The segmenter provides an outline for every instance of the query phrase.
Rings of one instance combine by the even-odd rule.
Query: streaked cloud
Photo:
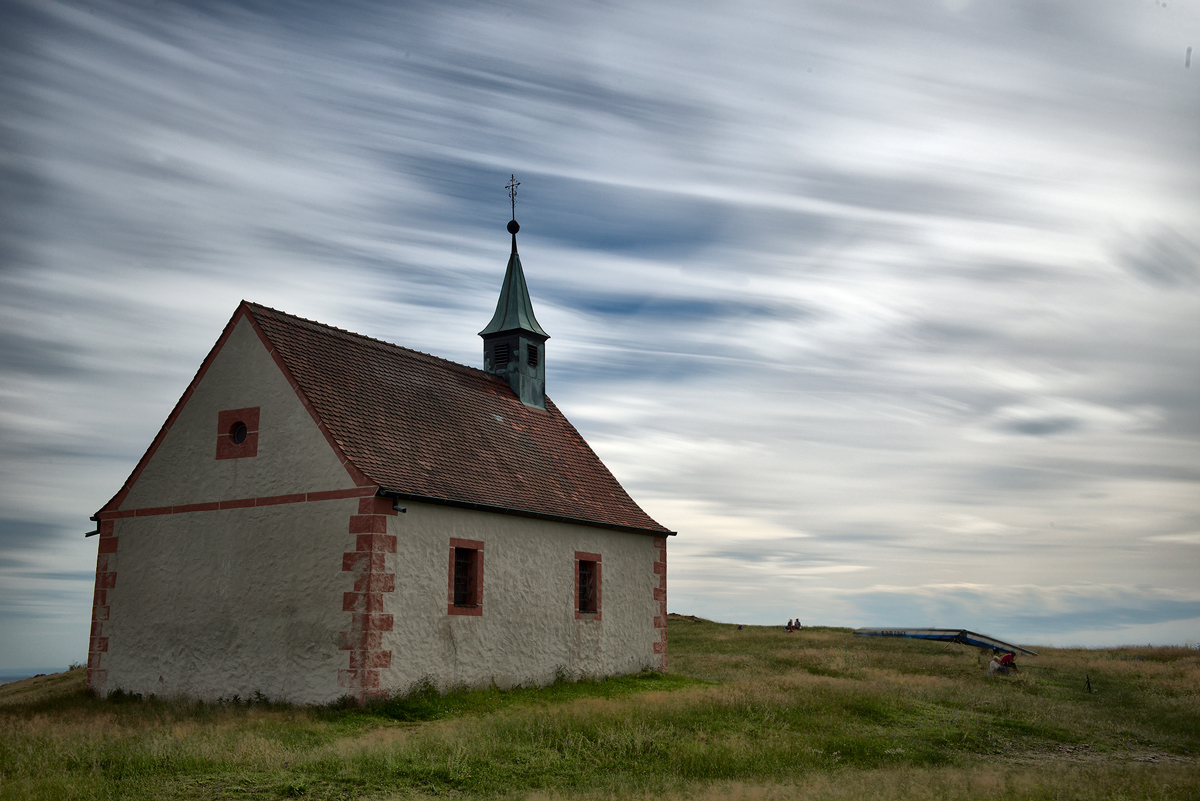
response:
[[[78,660],[85,646],[87,613],[88,518],[122,483],[241,297],[473,365],[481,361],[476,333],[491,313],[508,249],[505,180],[518,174],[522,257],[540,321],[550,332],[549,391],[635,497],[680,536],[671,544],[672,609],[729,620],[960,625],[1033,641],[1197,640],[1195,533],[1200,527],[1200,162],[1200,72],[1182,63],[1200,14],[1185,4],[910,2],[892,5],[496,4],[308,4],[282,11],[269,4],[13,2],[0,14],[0,518],[1,571],[0,666]],[[53,621],[53,639],[23,624],[31,609]]]

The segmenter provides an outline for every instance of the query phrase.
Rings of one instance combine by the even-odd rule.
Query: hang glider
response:
[[[861,628],[854,631],[854,636],[881,637],[903,637],[936,641],[955,642],[965,645],[1033,656],[1037,655],[1036,651],[1007,643],[983,634],[961,629],[875,628]]]

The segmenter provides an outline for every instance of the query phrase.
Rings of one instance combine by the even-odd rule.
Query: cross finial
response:
[[[512,209],[512,219],[515,220],[515,200],[517,193],[517,187],[521,184],[515,180],[515,175],[510,175],[510,182],[506,186],[510,198]]]

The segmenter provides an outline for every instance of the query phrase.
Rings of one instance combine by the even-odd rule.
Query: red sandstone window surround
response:
[[[449,552],[448,597],[448,614],[453,615],[482,616],[483,560],[484,543],[479,541],[451,538]]]
[[[601,620],[601,555],[596,553],[580,552],[576,551],[575,556],[575,618]]]
[[[216,460],[226,459],[255,457],[257,453],[260,412],[260,407],[246,408],[221,411],[218,414]]]

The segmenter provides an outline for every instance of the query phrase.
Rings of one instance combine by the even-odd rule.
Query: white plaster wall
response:
[[[335,700],[347,691],[337,686],[338,668],[346,668],[346,652],[338,650],[338,633],[348,628],[349,614],[340,611],[349,573],[342,572],[342,554],[353,539],[347,532],[349,517],[357,511],[359,501],[351,499],[116,520],[118,552],[109,565],[117,571],[116,587],[110,593],[111,615],[104,632],[110,642],[103,666],[109,671],[105,689],[164,695],[182,694],[210,700],[260,692],[273,699],[315,704]]]
[[[348,488],[354,485],[344,467],[245,317],[236,326],[120,507],[124,510]],[[216,460],[219,411],[260,406],[258,449],[256,457]]]
[[[393,651],[391,668],[380,672],[383,689],[404,689],[429,676],[441,687],[495,683],[501,686],[550,682],[560,668],[573,676],[623,674],[661,665],[661,657],[652,650],[659,635],[653,624],[660,604],[652,598],[659,579],[652,570],[656,555],[653,536],[412,502],[405,513],[389,519],[389,533],[397,535],[397,553],[388,557],[390,569],[396,572],[396,592],[384,596],[385,610],[394,615],[394,630],[384,636],[384,647]],[[484,541],[483,615],[476,617],[447,614],[450,537]],[[575,551],[601,554],[602,619],[576,619]]]

